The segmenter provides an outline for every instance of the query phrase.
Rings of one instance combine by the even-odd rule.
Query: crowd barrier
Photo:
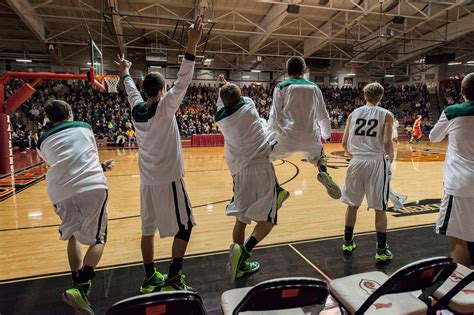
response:
[[[192,135],[191,140],[191,147],[203,147],[224,146],[224,138],[222,134],[200,134],[198,135]],[[343,131],[336,131],[331,133],[331,143],[341,143],[343,136]]]

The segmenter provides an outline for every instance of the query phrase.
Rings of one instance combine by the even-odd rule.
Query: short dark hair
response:
[[[303,58],[299,56],[295,56],[288,59],[287,64],[287,69],[288,75],[303,75],[304,72],[306,68],[306,64],[304,59]]]
[[[161,90],[164,89],[165,85],[165,80],[163,76],[159,73],[157,72],[153,72],[146,75],[143,82],[143,87],[144,91],[148,98],[149,97],[156,97]]]
[[[239,102],[241,96],[241,92],[240,88],[236,85],[231,83],[226,83],[220,90],[220,97],[225,107],[229,107],[233,106]]]
[[[461,90],[462,94],[466,97],[466,99],[470,101],[474,101],[474,72],[467,74],[462,81],[461,86]]]
[[[72,111],[70,106],[67,102],[60,100],[54,100],[48,103],[47,103],[44,109],[46,113],[46,115],[52,124],[55,124],[62,121],[69,119],[70,116]]]

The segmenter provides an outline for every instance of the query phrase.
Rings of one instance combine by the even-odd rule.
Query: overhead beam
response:
[[[44,44],[46,43],[46,29],[45,25],[43,21],[40,17],[32,15],[26,15],[22,13],[26,12],[30,12],[34,11],[34,7],[30,3],[28,0],[24,0],[20,1],[16,0],[5,0],[10,7],[17,15],[41,43]]]
[[[415,44],[403,47],[403,46],[398,49],[398,53],[399,55],[395,64],[403,63],[411,60],[444,43],[434,43],[431,39],[439,37],[437,29],[424,35],[421,39],[427,40],[426,41],[420,42],[415,40]],[[446,36],[445,41],[449,42],[453,41],[474,31],[474,23],[469,27],[459,27],[460,23],[472,22],[472,15],[467,15],[459,19],[459,22],[452,22],[443,27],[444,31],[446,32]],[[410,50],[405,49],[408,46]]]
[[[271,8],[268,12],[262,19],[259,24],[255,29],[256,32],[262,30],[262,29],[266,31],[262,34],[252,34],[249,38],[249,51],[250,55],[255,54],[269,37],[270,37],[273,32],[282,22],[288,15],[287,9],[289,4],[273,4]],[[303,0],[295,0],[288,3],[295,4],[299,3]]]
[[[340,12],[336,14],[328,21],[324,23],[318,28],[326,34],[330,34],[330,37],[326,39],[316,38],[309,38],[304,41],[304,57],[308,57],[321,49],[336,38],[341,35],[343,35],[347,28],[349,29],[372,12],[380,8],[380,3],[376,0],[368,0],[366,3],[367,9],[361,12],[358,17],[346,23],[345,28],[341,28],[337,29],[333,28],[333,24],[330,22],[337,19],[346,14],[345,12]]]
[[[118,45],[121,53],[124,54],[126,53],[125,43],[123,35],[123,28],[122,28],[120,16],[116,14],[112,14],[112,21]],[[116,0],[108,0],[109,8],[111,12],[119,12],[118,1]]]

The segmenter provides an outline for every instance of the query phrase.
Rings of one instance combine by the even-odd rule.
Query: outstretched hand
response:
[[[223,85],[227,84],[227,82],[224,77],[224,75],[220,74],[217,79],[218,86],[219,85]]]
[[[128,72],[132,65],[132,64],[130,61],[126,60],[124,54],[118,54],[117,57],[117,61],[115,61],[115,63],[119,68],[122,73],[124,73]]]
[[[203,27],[202,20],[201,16],[197,16],[194,23],[191,26],[189,30],[187,49],[187,52],[191,54],[195,55],[196,51],[196,47],[200,40],[202,36],[203,31]]]

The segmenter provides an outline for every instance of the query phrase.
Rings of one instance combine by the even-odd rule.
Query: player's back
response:
[[[39,153],[43,158],[49,167],[46,178],[48,185],[48,191],[53,203],[66,199],[78,193],[94,189],[107,189],[107,183],[99,161],[97,148],[95,144],[94,136],[90,126],[86,123],[74,121],[74,122],[67,121],[59,124],[46,131],[40,139],[38,143]]]
[[[303,78],[293,78],[284,81],[277,85],[277,92],[275,97],[283,99],[281,110],[279,108],[278,118],[278,122],[281,132],[282,137],[287,140],[295,142],[302,146],[320,140],[321,134],[320,128],[318,124],[318,110],[326,112],[323,96],[316,84]]]
[[[448,121],[447,128],[447,134],[449,135],[445,166],[445,188],[448,193],[452,195],[467,197],[474,197],[474,130],[472,127],[474,123],[474,102],[466,102],[464,103],[448,106],[443,112],[441,117],[445,116]]]
[[[270,149],[268,142],[270,135],[267,131],[265,126],[259,116],[254,103],[249,97],[242,97],[236,106],[230,108],[222,107],[216,114],[216,121],[225,139],[225,157],[230,170],[232,174],[236,174],[244,168],[253,160],[268,159]]]
[[[384,140],[384,128],[386,116],[389,112],[389,111],[378,106],[365,105],[353,111],[351,115],[351,120],[349,128],[348,149],[351,154],[354,158],[383,158],[385,155]]]

